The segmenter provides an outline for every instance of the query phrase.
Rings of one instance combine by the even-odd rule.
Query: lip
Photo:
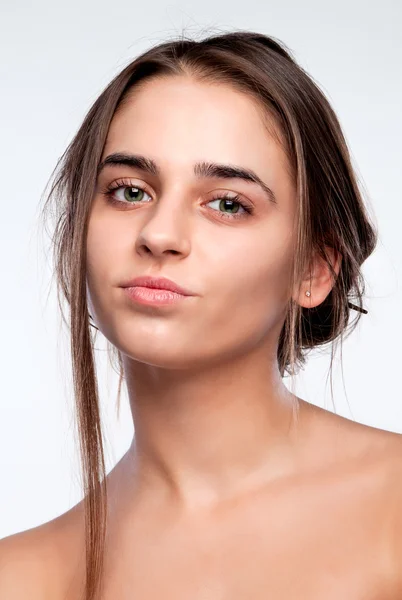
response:
[[[135,278],[124,283],[121,287],[128,288],[136,288],[134,287],[149,288],[155,290],[163,290],[173,292],[180,295],[185,296],[193,296],[194,294],[189,290],[177,284],[171,280],[164,277],[140,276]]]
[[[128,297],[137,304],[162,307],[160,306],[170,305],[182,302],[186,300],[186,298],[190,298],[190,296],[186,296],[169,290],[159,289],[149,287],[135,286],[133,287],[129,287],[123,288]]]

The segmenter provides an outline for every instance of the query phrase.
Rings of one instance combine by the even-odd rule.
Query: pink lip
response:
[[[130,299],[139,304],[159,306],[172,304],[190,297],[171,291],[139,286],[132,287],[127,287],[123,288],[125,293],[130,297]]]
[[[142,288],[150,288],[154,290],[163,290],[173,292],[180,295],[185,296],[189,296],[194,295],[192,292],[176,284],[172,281],[166,278],[162,277],[140,276],[142,277],[137,277],[123,284],[122,287],[127,288],[141,287]]]
[[[148,276],[144,276],[133,279],[127,282],[122,286],[126,294],[136,303],[148,305],[163,305],[172,304],[185,298],[194,295],[190,291],[179,286],[172,281],[166,278],[156,278]]]

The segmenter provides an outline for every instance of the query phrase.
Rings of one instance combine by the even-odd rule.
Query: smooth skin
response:
[[[158,166],[158,174],[125,165],[106,165],[99,176],[91,210],[87,241],[87,287],[90,312],[100,330],[122,353],[135,434],[130,448],[108,475],[109,512],[103,600],[189,600],[283,600],[340,600],[394,600],[402,595],[401,566],[401,435],[360,424],[315,406],[289,393],[277,368],[276,349],[289,297],[303,306],[318,306],[333,286],[328,268],[318,257],[299,290],[289,288],[294,246],[296,192],[280,133],[272,120],[268,125],[259,106],[247,96],[227,86],[198,82],[186,75],[149,81],[133,92],[123,110],[113,118],[101,160],[115,153],[146,156]],[[44,598],[76,600],[82,578],[83,509],[82,501],[68,512],[36,528],[10,536],[0,542],[0,599]],[[172,306],[155,308],[131,303],[121,286],[127,279],[142,275],[166,276],[195,294]],[[275,200],[256,183],[235,178],[196,176],[193,165],[202,161],[243,167],[254,171],[275,196]],[[217,199],[220,194],[236,195],[254,210],[252,214]],[[122,187],[111,193],[121,204],[109,203],[104,188],[123,178]],[[127,191],[138,186],[145,190],[132,197]],[[334,269],[339,272],[341,257],[333,256]]]

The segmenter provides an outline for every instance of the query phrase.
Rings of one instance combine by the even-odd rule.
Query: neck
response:
[[[133,441],[124,460],[136,482],[136,489],[147,490],[178,502],[188,510],[200,506],[210,506],[259,488],[271,481],[293,472],[297,455],[298,426],[300,409],[305,403],[289,392],[282,382],[278,369],[261,356],[250,354],[227,363],[195,371],[163,369],[124,358],[124,367],[135,430]]]

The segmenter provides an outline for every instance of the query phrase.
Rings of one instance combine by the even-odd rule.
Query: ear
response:
[[[335,282],[328,266],[322,257],[317,253],[312,262],[311,268],[302,281],[300,289],[295,294],[294,299],[301,307],[312,308],[318,306],[323,302],[330,292]],[[336,253],[333,248],[326,246],[326,253],[336,274],[338,276],[342,260],[342,254]],[[306,296],[306,291],[310,291],[310,296]]]

